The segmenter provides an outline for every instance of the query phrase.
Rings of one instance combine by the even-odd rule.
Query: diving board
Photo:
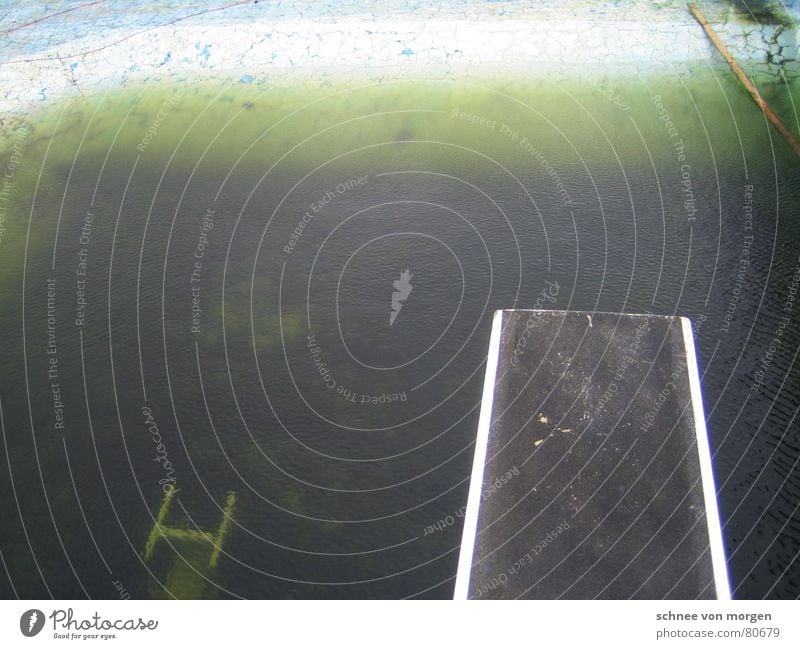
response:
[[[597,599],[730,599],[730,593],[691,324],[683,317],[564,311],[508,310],[495,313],[488,354],[483,397],[454,595],[455,599]]]

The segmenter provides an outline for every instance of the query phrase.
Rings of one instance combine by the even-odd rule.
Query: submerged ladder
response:
[[[144,558],[147,562],[152,559],[157,543],[162,538],[176,541],[182,544],[203,545],[207,544],[210,551],[207,566],[209,570],[216,567],[222,547],[227,537],[234,511],[236,496],[233,490],[228,492],[222,520],[215,533],[178,527],[169,526],[164,523],[170,508],[175,491],[171,490],[166,492],[153,527],[146,543],[144,553]]]

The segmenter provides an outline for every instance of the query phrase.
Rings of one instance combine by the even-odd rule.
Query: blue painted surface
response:
[[[49,19],[45,17],[65,10],[62,2],[22,3],[15,0],[0,0],[0,16],[5,29],[17,27],[0,41],[0,52],[6,58],[33,54],[40,51],[68,45],[74,41],[101,33],[108,34],[110,40],[170,23],[192,27],[217,27],[221,19],[248,24],[261,22],[267,25],[275,21],[300,19],[307,21],[335,18],[342,20],[367,16],[390,18],[396,15],[412,12],[422,18],[432,18],[448,12],[463,12],[480,7],[489,8],[495,15],[513,18],[522,8],[533,6],[542,12],[563,11],[568,14],[570,7],[579,7],[589,12],[608,8],[641,7],[643,3],[636,0],[619,0],[613,3],[601,3],[578,0],[567,2],[555,0],[539,0],[535,2],[515,0],[476,2],[465,0],[387,0],[379,2],[366,2],[359,0],[242,3],[177,0],[166,3],[155,3],[149,0],[130,0],[120,5],[120,10],[106,3],[90,5],[76,3],[73,9]],[[653,10],[664,12],[686,6],[681,0],[661,1]],[[783,0],[786,9],[796,20],[800,20],[800,0]],[[704,7],[731,7],[730,3],[706,3]],[[762,1],[749,3],[754,7],[770,4]],[[22,26],[40,20],[33,29]]]

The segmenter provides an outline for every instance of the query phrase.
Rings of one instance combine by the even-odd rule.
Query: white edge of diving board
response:
[[[722,530],[719,515],[716,490],[711,460],[710,445],[706,427],[692,327],[689,318],[681,317],[682,330],[684,342],[697,445],[700,466],[705,508],[705,516],[708,528],[709,543],[717,600],[731,600],[731,595],[722,536]]]
[[[495,385],[499,359],[500,340],[502,329],[502,311],[498,310],[494,314],[486,365],[484,383],[469,491],[454,591],[453,600],[464,600],[469,598],[469,587],[474,553],[478,530],[478,520],[489,435],[491,425]]]

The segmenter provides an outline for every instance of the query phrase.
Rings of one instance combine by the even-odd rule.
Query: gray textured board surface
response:
[[[541,311],[505,311],[495,318],[494,355],[490,350],[475,461],[455,595],[482,598],[727,598],[728,588],[689,322],[684,318],[647,315]]]

